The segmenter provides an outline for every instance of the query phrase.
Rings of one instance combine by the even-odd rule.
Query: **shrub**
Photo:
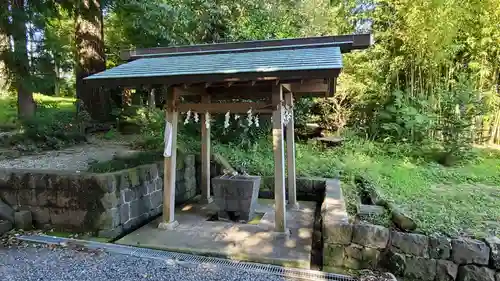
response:
[[[478,117],[485,113],[486,109],[486,105],[480,94],[473,89],[470,84],[463,80],[459,80],[457,83],[441,89],[439,93],[440,102],[438,110],[439,112],[437,123],[437,129],[440,134],[440,139],[442,143],[442,150],[438,155],[437,161],[444,165],[452,165],[455,161],[464,159],[471,155],[472,147],[475,137],[474,124]]]
[[[231,115],[231,120],[229,128],[224,128],[224,114],[212,115],[211,130],[211,137],[213,142],[225,144],[232,144],[244,148],[251,148],[261,139],[270,135],[271,125],[269,117],[259,117],[259,128],[254,125],[248,126],[246,120],[246,115],[242,114],[238,120],[234,120],[234,115]],[[164,128],[165,124],[164,117],[164,113],[160,110],[148,111],[145,109],[139,109],[133,119],[139,126],[141,133],[141,138],[136,142],[136,146],[143,149],[157,149],[163,146]],[[199,141],[201,137],[201,126],[205,126],[201,122],[195,123],[191,120],[188,124],[184,124],[185,114],[179,114],[178,135],[178,139],[187,142],[194,140]]]
[[[397,90],[392,92],[385,104],[375,115],[375,121],[372,125],[372,130],[375,134],[375,138],[386,141],[397,142],[408,142],[414,144],[420,144],[425,141],[429,137],[429,133],[434,129],[435,123],[434,124],[435,116],[427,99],[411,95],[408,91],[403,91]]]

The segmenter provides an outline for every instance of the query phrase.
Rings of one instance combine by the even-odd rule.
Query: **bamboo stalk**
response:
[[[500,136],[498,136],[498,134],[500,130],[500,111],[498,112],[497,112],[493,121],[493,125],[491,126],[489,142],[491,144],[495,144],[495,143],[500,141]]]

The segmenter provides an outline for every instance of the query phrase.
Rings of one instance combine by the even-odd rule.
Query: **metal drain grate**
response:
[[[18,239],[29,242],[50,244],[71,243],[79,244],[91,249],[102,249],[108,252],[113,253],[129,255],[137,257],[164,260],[174,260],[182,262],[187,262],[210,266],[223,266],[235,269],[276,275],[291,278],[297,278],[309,280],[326,281],[326,280],[337,281],[355,281],[355,278],[348,276],[312,270],[291,268],[287,268],[275,265],[244,262],[219,258],[195,255],[173,252],[157,250],[115,244],[58,237],[43,235],[33,235],[29,236],[19,236]]]

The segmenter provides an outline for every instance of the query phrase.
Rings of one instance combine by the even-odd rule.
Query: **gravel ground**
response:
[[[117,153],[129,153],[134,152],[127,145],[126,143],[118,143],[116,142],[93,139],[89,144],[80,145],[61,150],[44,152],[36,155],[22,156],[18,158],[10,159],[0,160],[0,168],[23,169],[41,169],[54,170],[77,171],[87,171],[89,161],[97,161],[102,162],[111,160]]]
[[[243,271],[238,271],[227,267],[211,265],[186,263],[172,260],[167,261],[138,258],[124,255],[103,253],[91,253],[59,248],[54,249],[31,247],[23,248],[0,249],[0,273],[1,279],[10,281],[19,280],[62,280],[67,281],[76,280],[80,281],[91,280],[97,280],[101,281],[116,280],[124,281],[131,280],[167,280],[186,281],[190,280],[197,281],[219,280],[260,281],[289,281],[294,279]]]

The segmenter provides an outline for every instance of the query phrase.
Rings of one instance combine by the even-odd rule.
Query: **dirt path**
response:
[[[118,154],[126,154],[136,152],[130,148],[130,144],[135,138],[131,136],[114,140],[106,140],[99,136],[91,136],[88,143],[59,150],[49,151],[33,155],[23,156],[16,158],[0,160],[0,168],[21,169],[40,169],[55,170],[78,171],[83,171],[87,170],[89,162],[97,161],[102,162],[108,161]],[[4,151],[6,154],[10,151]]]

